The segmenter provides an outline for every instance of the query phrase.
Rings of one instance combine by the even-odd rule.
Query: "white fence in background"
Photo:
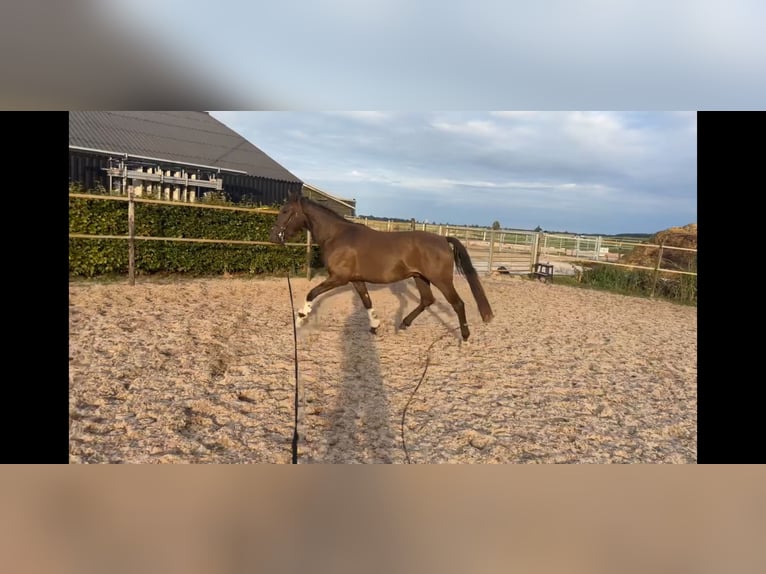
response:
[[[481,274],[500,270],[512,274],[530,274],[537,263],[552,263],[556,274],[572,275],[580,270],[582,263],[592,261],[638,269],[696,275],[696,257],[693,265],[685,265],[681,268],[673,262],[679,257],[672,257],[672,253],[686,252],[696,255],[696,249],[649,244],[637,239],[582,235],[555,234],[513,229],[499,229],[431,224],[420,222],[407,222],[348,217],[348,219],[381,231],[396,231],[419,230],[456,237],[462,241],[468,249],[475,267]],[[642,249],[651,265],[626,264],[622,257],[637,248]]]

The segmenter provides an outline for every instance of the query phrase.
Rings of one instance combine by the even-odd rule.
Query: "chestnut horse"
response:
[[[380,322],[374,309],[365,283],[388,284],[412,277],[420,294],[420,304],[403,319],[400,328],[405,330],[419,314],[435,301],[431,288],[431,283],[440,290],[457,314],[463,340],[468,340],[469,334],[464,305],[453,284],[454,267],[466,277],[483,321],[490,322],[493,314],[478,275],[463,244],[457,239],[423,231],[383,232],[347,220],[328,208],[297,194],[291,194],[279,213],[270,235],[270,242],[282,244],[303,229],[310,230],[313,239],[318,245],[329,276],[307,294],[304,305],[296,318],[296,326],[302,326],[311,311],[313,301],[318,295],[351,282],[368,313],[371,333],[375,333]]]

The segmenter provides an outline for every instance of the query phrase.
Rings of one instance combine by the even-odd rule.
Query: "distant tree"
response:
[[[538,233],[542,231],[543,231],[541,227],[539,226],[537,226],[534,230],[534,232],[538,232]]]
[[[496,220],[492,223],[492,229],[495,230],[499,230],[501,227],[500,222]]]

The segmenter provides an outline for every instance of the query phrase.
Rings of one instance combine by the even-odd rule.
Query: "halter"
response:
[[[279,231],[277,232],[277,236],[282,243],[284,243],[284,238],[287,227],[292,218],[296,215],[296,211],[293,211],[287,219],[284,224],[282,224]],[[297,209],[303,210],[300,203],[300,197],[297,200]],[[306,219],[305,214],[304,215],[304,219]]]
[[[292,212],[285,222],[280,228],[280,229],[277,233],[277,237],[279,238],[280,242],[284,243],[284,238],[286,229],[288,224],[295,214],[295,212]]]

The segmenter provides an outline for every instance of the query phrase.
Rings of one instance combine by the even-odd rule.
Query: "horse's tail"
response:
[[[453,246],[453,252],[455,265],[459,273],[463,274],[466,278],[469,284],[472,293],[477,303],[480,314],[484,322],[488,322],[493,318],[493,314],[477,272],[473,266],[468,252],[465,247],[457,238],[451,237],[446,237],[447,241]]]

